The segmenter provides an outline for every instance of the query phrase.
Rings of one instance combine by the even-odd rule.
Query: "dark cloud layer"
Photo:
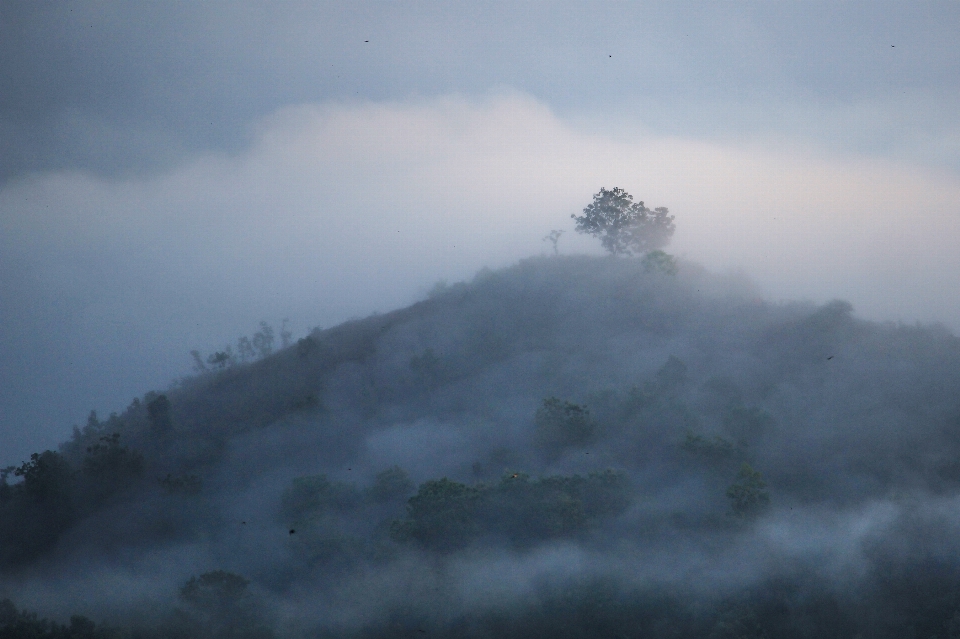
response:
[[[733,6],[729,4],[514,4],[450,5],[440,3],[347,5],[339,3],[219,3],[5,2],[0,9],[0,181],[35,171],[81,169],[112,176],[165,167],[202,150],[236,151],[248,143],[255,120],[286,104],[331,100],[385,99],[459,92],[471,94],[506,85],[530,93],[563,112],[626,112],[666,132],[720,134],[783,131],[830,140],[838,129],[848,146],[888,152],[956,130],[956,118],[947,107],[960,84],[960,50],[954,31],[960,9],[955,3],[806,3]],[[864,102],[869,113],[843,116],[853,127],[817,125],[800,109],[844,109]],[[944,159],[955,162],[955,150],[947,150]]]

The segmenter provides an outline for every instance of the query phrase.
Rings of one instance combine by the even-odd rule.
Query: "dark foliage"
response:
[[[394,522],[391,528],[391,537],[400,542],[411,540],[426,548],[443,552],[453,551],[466,546],[480,531],[477,514],[478,505],[481,495],[480,489],[443,478],[426,482],[420,486],[416,495],[410,498],[408,505],[408,515],[406,519]]]
[[[584,532],[591,521],[620,514],[629,504],[630,494],[628,481],[622,473],[607,470],[587,476],[552,476],[534,480],[524,473],[508,473],[495,485],[478,484],[471,486],[444,479],[428,481],[420,486],[417,494],[409,500],[407,518],[393,522],[391,532],[394,539],[401,542],[412,541],[424,548],[444,552],[460,549],[480,538],[507,539],[515,545],[525,546],[553,538],[573,537]]]
[[[31,455],[31,460],[12,470],[14,476],[22,478],[21,482],[12,486],[7,483],[7,472],[0,479],[0,567],[25,564],[53,548],[60,537],[79,519],[96,510],[116,495],[134,490],[144,471],[144,456],[120,444],[120,434],[100,437],[98,443],[88,447],[79,470],[75,470],[64,455],[51,451]]]
[[[30,562],[53,547],[63,532],[69,528],[76,514],[75,495],[77,488],[73,470],[63,456],[51,450],[38,454],[33,454],[30,461],[15,469],[14,474],[22,478],[21,482],[5,489],[6,497],[0,504],[0,567],[18,566]],[[6,485],[5,477],[1,482]]]
[[[0,639],[117,639],[121,634],[115,630],[98,626],[91,620],[83,616],[76,615],[71,617],[69,624],[63,625],[44,619],[38,618],[36,614],[18,610],[14,604],[8,599],[0,600]]]
[[[619,187],[609,190],[602,188],[593,198],[593,202],[585,207],[581,216],[570,215],[576,222],[577,232],[590,234],[600,238],[603,247],[613,255],[643,254],[660,249],[668,243],[675,229],[673,218],[665,206],[651,210],[641,202],[634,203],[631,195]],[[675,272],[675,266],[658,254],[645,263],[646,269]]]

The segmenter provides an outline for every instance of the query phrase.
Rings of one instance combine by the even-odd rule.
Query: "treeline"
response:
[[[193,370],[198,374],[242,364],[269,357],[274,352],[276,341],[276,335],[273,327],[267,321],[260,321],[259,330],[254,333],[252,337],[242,336],[237,340],[236,349],[231,345],[227,345],[221,350],[216,350],[205,358],[199,350],[191,350],[190,354],[193,360]],[[285,349],[291,345],[293,334],[289,328],[289,320],[284,318],[279,331],[280,348]]]
[[[35,614],[20,610],[8,599],[2,599],[0,603],[0,639],[118,639],[122,635],[117,629],[101,627],[86,617],[79,615],[72,616],[68,624],[60,624],[46,619],[40,618]]]

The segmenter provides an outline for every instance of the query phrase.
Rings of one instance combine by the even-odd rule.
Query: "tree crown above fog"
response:
[[[659,207],[652,210],[646,207],[643,201],[633,203],[633,196],[623,189],[616,187],[610,190],[601,187],[600,191],[593,196],[593,202],[585,207],[581,216],[570,215],[576,222],[576,232],[592,235],[599,238],[604,248],[613,255],[629,255],[644,254],[661,249],[669,243],[675,229],[674,218],[666,207]]]

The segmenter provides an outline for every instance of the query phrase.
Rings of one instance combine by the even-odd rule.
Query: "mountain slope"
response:
[[[617,593],[667,583],[676,597],[668,616],[693,614],[684,602],[708,600],[714,632],[732,612],[727,598],[777,579],[791,586],[773,608],[830,591],[849,608],[891,597],[877,573],[916,575],[910,565],[953,574],[958,522],[952,510],[960,490],[960,342],[943,328],[872,323],[855,318],[848,303],[770,305],[737,278],[719,278],[687,263],[674,276],[627,258],[539,257],[441,290],[408,308],[318,331],[266,359],[193,377],[161,395],[153,392],[103,423],[93,419],[56,453],[44,453],[19,469],[22,482],[0,484],[0,561],[18,592],[37,592],[50,576],[70,574],[70,583],[130,583],[129,592],[109,599],[73,586],[62,605],[123,620],[145,600],[173,605],[172,597],[192,574],[241,574],[271,611],[307,633],[366,627],[370,633],[395,633],[387,621],[396,610],[420,610],[437,633],[461,615],[501,615],[538,614],[542,581],[614,578]],[[877,611],[870,619],[875,637],[900,627]]]

